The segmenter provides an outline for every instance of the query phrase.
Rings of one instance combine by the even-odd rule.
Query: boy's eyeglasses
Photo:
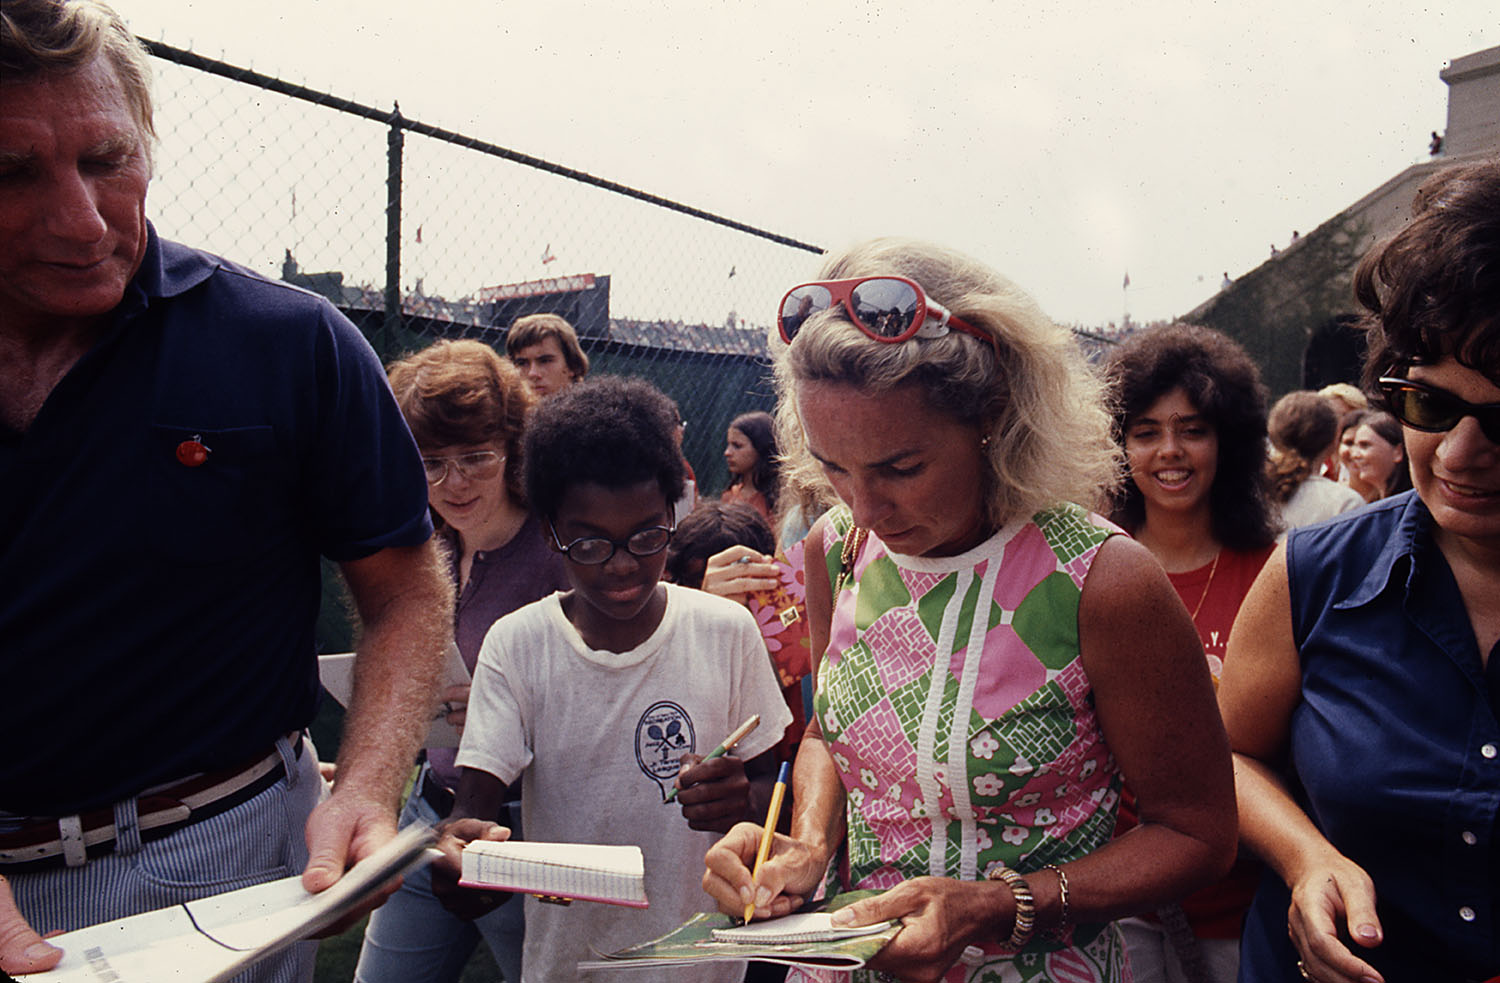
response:
[[[1387,408],[1402,424],[1423,432],[1433,433],[1450,431],[1466,416],[1474,416],[1487,440],[1500,446],[1500,403],[1472,404],[1444,390],[1419,381],[1392,377],[1381,377],[1377,384],[1384,396]]]
[[[451,468],[466,480],[487,480],[495,477],[506,460],[505,456],[491,450],[474,452],[450,457],[422,457],[422,463],[428,484],[435,487],[441,484],[448,476]]]
[[[995,338],[977,329],[930,298],[919,284],[904,276],[880,276],[804,283],[789,290],[783,298],[778,313],[777,322],[781,339],[790,344],[808,317],[841,303],[852,322],[869,337],[879,342],[895,344],[917,337],[932,338],[945,336],[951,327],[987,343],[999,354],[998,343]]]
[[[665,549],[675,531],[675,527],[655,526],[638,530],[622,542],[602,537],[585,537],[577,539],[565,546],[560,541],[550,519],[548,525],[557,548],[571,561],[586,565],[597,565],[606,563],[614,556],[617,549],[622,547],[633,556],[644,557],[656,554]]]

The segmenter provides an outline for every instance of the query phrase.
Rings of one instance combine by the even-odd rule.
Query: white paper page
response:
[[[359,863],[327,891],[314,895],[303,889],[298,875],[74,931],[48,940],[64,950],[64,958],[53,971],[20,977],[27,983],[210,983],[236,975],[251,963],[333,923],[393,876],[430,861],[437,853],[427,848],[434,838],[429,827],[410,826],[383,848]]]
[[[423,743],[426,748],[458,748],[460,735],[457,728],[448,723],[439,696],[447,686],[471,683],[471,678],[456,644],[450,644],[445,656],[437,687],[434,693],[434,709],[432,723]],[[318,656],[320,683],[347,710],[353,694],[355,652],[326,654]]]
[[[857,937],[882,932],[893,924],[890,920],[863,926],[833,926],[830,912],[810,912],[790,915],[725,929],[713,929],[712,934],[715,939],[728,942],[761,943],[794,942]]]

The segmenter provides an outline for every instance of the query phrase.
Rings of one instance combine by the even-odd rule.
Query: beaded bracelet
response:
[[[1035,905],[1034,896],[1027,881],[1017,872],[1003,864],[997,864],[987,875],[987,879],[1004,881],[1012,891],[1015,907],[1012,935],[1005,944],[1007,948],[1018,951],[1024,948],[1032,938],[1035,927]]]
[[[1045,864],[1043,869],[1053,871],[1058,880],[1059,906],[1060,911],[1058,920],[1049,934],[1056,939],[1063,939],[1069,929],[1070,909],[1069,889],[1067,876],[1060,866],[1052,864]]]

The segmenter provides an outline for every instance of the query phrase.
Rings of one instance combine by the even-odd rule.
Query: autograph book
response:
[[[644,879],[644,857],[639,847],[631,845],[604,845],[514,841],[475,841],[464,846],[460,886],[535,894],[549,898],[592,901],[641,908],[648,907]]]
[[[735,919],[720,913],[698,913],[677,929],[657,939],[601,956],[598,960],[580,962],[579,971],[624,968],[680,966],[696,963],[758,961],[846,970],[865,966],[900,930],[899,922],[886,922],[876,926],[846,929],[833,928],[827,921],[831,912],[880,892],[868,890],[844,893],[810,905],[800,913],[743,926]]]

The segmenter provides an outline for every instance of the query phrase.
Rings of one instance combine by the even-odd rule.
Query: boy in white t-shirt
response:
[[[523,825],[528,840],[639,845],[645,856],[648,910],[580,902],[565,907],[528,900],[522,977],[529,982],[589,979],[575,968],[579,960],[659,936],[714,904],[701,888],[704,853],[735,822],[763,818],[774,777],[774,747],[790,719],[756,623],[742,606],[711,595],[659,582],[672,530],[672,504],[681,494],[684,470],[673,437],[674,415],[668,399],[644,381],[607,377],[577,384],[542,403],[529,423],[524,447],[527,495],[564,560],[571,589],[522,608],[496,622],[482,643],[457,764],[463,769],[446,844],[448,856],[433,873],[435,885],[456,875],[456,844],[478,837],[504,838],[494,823],[509,784],[522,780]],[[747,717],[759,713],[763,723],[729,755],[705,762],[698,760]],[[743,966],[694,966],[684,975],[660,974],[660,978],[738,981]],[[503,894],[449,888],[454,908],[478,913]],[[674,785],[680,789],[675,803],[663,802]]]

